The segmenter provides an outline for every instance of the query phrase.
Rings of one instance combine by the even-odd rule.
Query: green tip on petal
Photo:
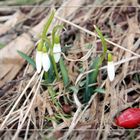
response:
[[[42,49],[42,52],[45,53],[47,52],[47,47],[44,45]]]
[[[42,40],[38,43],[37,48],[38,51],[42,51],[43,41]]]
[[[112,62],[112,54],[110,52],[108,55],[108,62]]]
[[[55,35],[54,42],[55,44],[59,44],[60,42],[60,36],[59,35]]]

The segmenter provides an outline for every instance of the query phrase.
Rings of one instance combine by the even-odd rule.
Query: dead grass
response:
[[[57,11],[56,13],[55,20],[52,25],[50,32],[53,26],[58,23],[63,23],[65,27],[65,31],[62,32],[61,42],[63,51],[62,55],[64,58],[68,71],[70,82],[69,88],[73,86],[74,90],[70,90],[64,87],[62,80],[52,82],[52,87],[53,95],[42,82],[42,72],[39,76],[32,67],[28,64],[15,53],[17,48],[33,57],[35,52],[33,45],[37,41],[43,25],[46,19],[44,19],[48,14],[49,8],[45,7],[39,8],[32,7],[10,8],[12,14],[3,14],[6,13],[10,13],[8,9],[0,10],[1,17],[0,18],[0,37],[1,35],[0,44],[3,40],[5,47],[0,50],[0,101],[0,127],[2,139],[34,139],[36,136],[36,139],[79,139],[83,140],[90,139],[104,140],[111,139],[140,139],[139,128],[131,130],[129,130],[117,127],[114,122],[114,117],[123,110],[129,107],[140,107],[140,70],[140,54],[140,21],[139,17],[140,13],[140,6],[136,0],[130,1],[115,1],[107,0],[97,4],[98,1],[75,1],[70,0],[63,3]],[[84,92],[83,87],[86,75],[93,71],[88,68],[96,56],[102,52],[100,40],[95,32],[94,25],[98,26],[106,37],[106,40],[108,44],[108,49],[113,53],[116,71],[115,81],[111,82],[109,81],[106,75],[106,62],[104,62],[100,70],[97,82],[90,86],[97,86],[105,89],[105,94],[94,93],[88,103],[84,104],[82,100]],[[48,4],[54,6],[54,1]],[[71,3],[77,6],[70,6]],[[10,34],[10,39],[6,36]],[[16,37],[13,40],[12,36]]]

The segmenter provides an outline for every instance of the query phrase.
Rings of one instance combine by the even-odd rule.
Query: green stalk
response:
[[[52,35],[52,44],[50,48],[50,56],[54,70],[58,81],[60,79],[59,76],[57,66],[55,62],[53,51],[54,43],[55,34],[59,28],[60,29],[64,27],[61,25],[57,25],[53,28]]]
[[[51,44],[49,39],[47,38],[46,37],[47,32],[51,24],[54,17],[55,12],[53,10],[51,14],[48,19],[48,20],[45,24],[43,29],[40,43],[39,44],[41,49],[43,47],[45,40],[48,44],[49,46]]]
[[[46,34],[49,28],[52,21],[54,17],[55,12],[53,10],[48,20],[44,26],[44,28],[42,34],[42,38],[46,38]]]
[[[102,45],[103,49],[103,52],[101,56],[101,59],[100,66],[105,58],[107,51],[107,44],[105,39],[100,29],[96,26],[95,25],[95,29],[98,34],[98,35],[101,40]]]
[[[55,39],[55,35],[58,30],[61,29],[59,30],[63,29],[63,25],[57,25],[53,28],[52,35],[52,48],[54,45]]]
[[[99,71],[99,68],[102,64],[105,58],[107,51],[107,46],[106,41],[102,33],[98,27],[96,26],[95,25],[95,29],[98,34],[98,36],[101,40],[102,45],[103,49],[103,54],[102,52],[101,56],[97,56],[93,61],[92,65],[91,65],[90,69],[94,69],[96,70],[92,72],[87,75],[86,80],[86,87],[84,97],[84,102],[88,102],[90,99],[93,93],[94,94],[96,90],[95,88],[97,87],[89,87],[87,86],[93,83],[96,83]]]
[[[54,55],[53,56],[53,51],[54,50],[50,49],[50,56],[52,63],[56,76],[57,80],[59,80],[59,76],[57,66],[55,62]]]

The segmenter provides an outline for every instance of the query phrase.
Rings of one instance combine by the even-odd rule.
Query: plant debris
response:
[[[116,139],[124,140],[125,139],[140,139],[139,125],[135,124],[138,128],[128,127],[134,129],[129,129],[117,122],[121,127],[116,125],[114,118],[124,110],[128,108],[140,108],[140,37],[140,0],[134,0],[115,1],[107,0],[87,0],[79,0],[55,1],[33,0],[29,3],[14,0],[10,1],[0,1],[1,8],[0,9],[0,47],[0,75],[0,119],[1,139],[40,139],[62,139],[75,140],[95,139],[99,140]],[[46,36],[51,39],[52,30],[57,25],[63,24],[63,29],[59,32],[61,35],[60,41],[62,49],[60,63],[56,64],[58,68],[59,81],[55,77],[51,66],[48,72],[44,74],[43,70],[39,75],[36,71],[28,62],[34,62],[36,50],[36,45],[40,38],[44,24],[45,24],[52,9],[55,6],[56,11],[52,22]],[[108,51],[113,55],[113,59],[115,70],[115,76],[113,81],[109,81],[107,74],[107,55],[104,56],[104,59],[97,72],[96,78],[92,80],[92,75],[97,69],[91,64],[103,53],[102,40],[97,33],[95,27],[100,29],[107,44]],[[17,54],[18,49],[26,59],[26,61]],[[85,95],[87,98],[86,91],[90,89],[90,94],[84,103]],[[49,77],[47,81],[45,77]]]

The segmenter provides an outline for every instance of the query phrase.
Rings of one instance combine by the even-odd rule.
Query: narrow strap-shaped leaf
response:
[[[73,86],[69,87],[69,90],[72,90],[76,95],[78,93],[79,89],[77,86]]]
[[[65,88],[69,83],[69,81],[68,72],[64,63],[63,58],[60,58],[60,62],[59,62],[62,75],[63,81]]]
[[[34,67],[32,68],[36,68],[36,66],[35,62],[32,58],[28,56],[24,53],[18,50],[17,49],[18,54],[30,64]]]
[[[54,104],[58,107],[60,107],[59,102],[58,104],[57,98],[54,97],[58,94],[53,90],[53,89],[50,85],[48,88],[48,91]]]
[[[97,77],[99,72],[99,68],[102,64],[102,63],[105,58],[105,56],[107,52],[107,46],[106,41],[102,33],[99,28],[95,26],[95,29],[98,34],[99,38],[100,37],[103,49],[103,52],[101,56],[95,58],[95,60],[94,60],[92,65],[90,69],[95,69],[95,70],[87,75],[86,80],[86,87],[84,97],[84,101],[87,102],[88,102],[93,93],[95,93],[96,89],[95,91],[95,87],[88,87],[88,85],[93,84],[97,81]]]
[[[107,51],[107,46],[106,41],[100,29],[96,26],[95,25],[95,29],[99,36],[101,40],[102,45],[104,52],[105,55]]]
[[[44,78],[44,82],[45,84],[49,84],[53,82],[55,79],[55,74],[53,68],[53,66],[51,65],[49,70],[47,71],[49,72],[44,72],[44,76],[43,76]]]
[[[54,17],[55,12],[53,10],[51,14],[48,19],[48,20],[44,26],[42,34],[42,38],[46,38],[46,34],[51,24]]]
[[[92,84],[96,82],[97,80],[98,73],[99,71],[100,61],[100,57],[97,56],[94,60],[90,68],[91,69],[95,69],[93,72],[89,73],[89,84]]]
[[[98,74],[99,72],[100,61],[100,57],[96,57],[93,62],[93,63],[90,68],[91,69],[95,69],[95,70],[87,75],[86,80],[86,87],[84,95],[84,102],[88,102],[90,98],[94,92],[94,87],[89,87],[90,84],[92,84],[96,83]]]
[[[54,56],[52,51],[50,51],[50,59],[53,66],[53,67],[57,80],[59,80],[59,76],[57,66],[55,62]]]
[[[101,88],[97,88],[93,91],[100,93],[105,94],[105,89]]]

